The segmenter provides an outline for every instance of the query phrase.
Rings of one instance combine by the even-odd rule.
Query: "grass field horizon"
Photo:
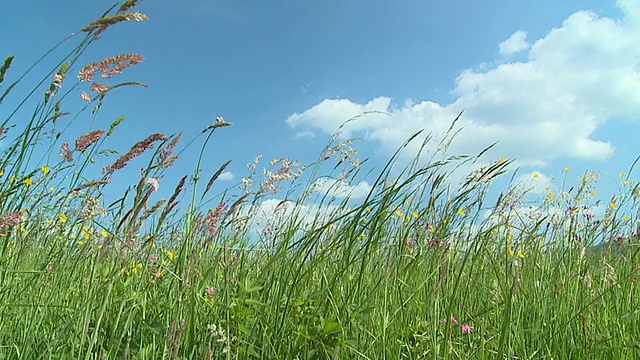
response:
[[[127,0],[63,41],[78,41],[74,50],[53,65],[0,126],[0,359],[250,359],[635,359],[640,353],[640,320],[638,280],[640,185],[631,179],[635,164],[615,178],[620,192],[606,202],[596,197],[600,173],[575,174],[567,167],[557,187],[535,192],[517,179],[512,159],[485,160],[486,150],[474,155],[449,154],[449,147],[460,130],[453,118],[450,130],[441,134],[414,133],[376,174],[368,195],[361,200],[340,193],[340,186],[353,184],[363,168],[352,140],[341,139],[339,128],[313,164],[304,164],[286,156],[264,163],[257,157],[238,187],[222,189],[216,185],[230,162],[221,163],[218,169],[204,169],[203,159],[230,122],[218,116],[194,140],[150,131],[125,151],[108,149],[108,138],[118,136],[123,117],[107,120],[100,117],[102,107],[114,106],[109,95],[123,87],[144,87],[144,83],[118,80],[122,73],[145,60],[141,54],[119,54],[87,65],[81,55],[111,27],[127,21],[146,21],[146,15],[135,9],[137,1]],[[159,183],[186,152],[198,156],[197,167],[174,184],[162,183],[171,196],[158,198]],[[25,75],[12,73],[13,55],[0,66],[0,107]],[[121,194],[112,199],[105,196],[117,172],[129,166],[143,168]],[[90,116],[94,130],[78,137],[68,135],[81,114]],[[283,198],[266,218],[259,210],[261,203],[277,194]],[[14,117],[19,107],[37,101],[28,121]],[[399,156],[415,143],[421,144],[413,160],[404,165]],[[507,188],[495,190],[496,178],[510,177]],[[81,106],[66,106],[78,93],[84,102]]]

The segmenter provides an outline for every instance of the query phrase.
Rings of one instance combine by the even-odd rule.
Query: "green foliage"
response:
[[[599,203],[594,197],[598,176],[589,172],[580,177],[576,186],[547,193],[534,209],[522,205],[528,194],[521,184],[511,183],[491,208],[485,205],[491,181],[509,170],[504,158],[476,169],[454,186],[455,170],[476,162],[487,149],[476,156],[450,156],[446,151],[456,135],[455,122],[445,134],[412,135],[380,172],[369,194],[362,202],[312,190],[331,159],[337,160],[327,175],[350,184],[362,168],[350,141],[332,139],[317,163],[313,163],[307,184],[299,188],[297,178],[307,167],[286,158],[274,160],[256,191],[251,186],[259,158],[251,166],[240,196],[228,189],[215,197],[205,197],[228,162],[211,176],[204,191],[199,187],[200,163],[213,132],[231,124],[219,118],[177,154],[183,153],[203,134],[198,165],[191,177],[191,202],[183,206],[187,175],[180,180],[169,200],[152,203],[157,183],[178,157],[173,152],[181,136],[152,135],[136,144],[91,181],[96,166],[118,151],[102,148],[107,137],[114,135],[123,115],[112,121],[107,130],[73,141],[66,134],[72,120],[60,131],[65,96],[82,87],[82,82],[70,84],[68,93],[60,93],[60,83],[76,69],[79,56],[109,25],[145,17],[137,13],[111,13],[115,6],[88,27],[74,52],[55,66],[18,107],[39,90],[46,94],[21,132],[8,139],[0,163],[0,358],[246,359],[431,358],[515,358],[633,358],[640,350],[638,268],[640,245],[638,234],[638,186],[623,173],[619,196],[609,202],[603,215],[596,220],[589,211]],[[159,142],[142,173],[118,200],[106,199],[103,190],[114,178],[115,171],[154,147]],[[260,202],[268,194],[277,193],[287,181],[291,185],[284,200],[257,239],[254,235]],[[414,161],[400,171],[392,170],[410,143],[426,138]],[[122,82],[90,98],[96,123],[108,92],[130,82]],[[56,164],[39,163],[36,148],[47,156],[62,150],[63,158]],[[1,83],[14,58],[10,55],[0,69]],[[418,161],[427,146],[431,151],[429,161]],[[15,109],[1,129],[17,127],[11,123]],[[135,1],[128,1],[119,11],[135,7]],[[204,210],[214,199],[220,204],[214,209]],[[309,216],[309,205],[320,210]],[[3,92],[4,99],[15,83]]]

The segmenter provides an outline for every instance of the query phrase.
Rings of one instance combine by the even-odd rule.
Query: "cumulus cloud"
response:
[[[527,33],[521,30],[519,30],[513,34],[506,40],[499,44],[499,51],[500,55],[505,56],[512,55],[527,49],[531,46],[526,40]]]
[[[327,99],[300,113],[293,113],[285,122],[293,128],[314,129],[331,135],[346,119],[365,113],[369,114],[346,125],[342,133],[342,137],[352,137],[355,132],[362,138],[379,143],[381,149],[391,153],[414,132],[421,129],[438,134],[445,131],[459,112],[466,110],[458,124],[464,128],[451,148],[452,153],[475,154],[492,142],[499,141],[491,156],[515,157],[519,166],[544,166],[557,158],[605,159],[613,154],[614,148],[610,140],[595,138],[594,133],[601,125],[614,118],[636,119],[640,111],[640,34],[640,0],[625,0],[617,2],[624,15],[622,19],[605,18],[589,11],[579,11],[568,17],[560,27],[551,30],[528,47],[522,48],[524,61],[503,61],[490,68],[464,70],[458,77],[452,93],[457,98],[448,105],[426,100],[415,103],[408,102],[398,108],[391,106],[391,98],[382,96],[361,104],[347,99]],[[517,32],[501,46],[506,54],[525,45],[524,33]]]
[[[224,181],[230,181],[234,179],[235,177],[235,176],[232,172],[226,171],[219,175],[218,181],[219,180]]]
[[[269,226],[286,225],[287,221],[294,219],[297,221],[300,229],[305,229],[313,227],[326,221],[347,209],[330,204],[321,206],[313,204],[297,204],[291,201],[284,201],[280,199],[268,199],[259,203],[255,214],[251,217],[250,231],[253,235],[260,234],[265,227]]]
[[[546,175],[538,171],[534,171],[527,174],[523,174],[516,180],[516,184],[524,190],[532,194],[538,194],[536,195],[547,193],[553,186],[553,180]]]
[[[315,138],[316,134],[312,131],[308,130],[303,130],[305,131],[300,131],[295,134],[294,139],[307,138]]]
[[[326,194],[330,197],[338,199],[342,199],[347,198],[355,200],[365,198],[370,192],[372,188],[368,182],[362,181],[355,185],[349,185],[346,181],[327,178],[320,178],[314,183],[315,191],[322,194]]]

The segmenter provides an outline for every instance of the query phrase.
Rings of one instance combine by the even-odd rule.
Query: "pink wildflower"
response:
[[[153,178],[146,178],[145,181],[145,183],[149,184],[153,189],[153,191],[158,191],[159,187],[159,183],[157,179]]]
[[[463,324],[461,327],[461,331],[464,333],[472,333],[473,330],[472,327],[467,324]]]
[[[213,299],[215,290],[213,286],[206,286],[206,292],[207,296],[209,299]]]

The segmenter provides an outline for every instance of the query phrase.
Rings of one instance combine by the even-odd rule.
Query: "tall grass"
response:
[[[508,171],[509,161],[501,159],[484,166],[472,166],[482,156],[448,156],[447,149],[456,134],[455,120],[446,134],[414,134],[377,174],[370,193],[362,200],[338,195],[341,187],[359,178],[362,167],[349,141],[334,137],[315,163],[307,166],[285,158],[275,160],[258,183],[259,158],[249,166],[250,174],[243,180],[240,195],[227,191],[210,195],[228,162],[211,174],[203,190],[205,171],[199,163],[193,173],[184,175],[168,199],[154,202],[158,181],[199,137],[177,152],[182,135],[150,134],[112,161],[113,151],[103,149],[109,137],[116,135],[121,117],[74,140],[66,138],[75,118],[89,110],[98,124],[100,111],[110,92],[121,86],[143,85],[127,81],[108,86],[92,78],[104,73],[107,80],[143,60],[138,54],[122,55],[80,67],[78,62],[86,48],[119,22],[146,19],[142,13],[133,11],[135,0],[116,6],[66,41],[81,37],[77,47],[18,103],[19,109],[45,90],[26,124],[14,119],[17,109],[0,126],[3,148],[0,163],[0,348],[1,358],[170,359],[186,358],[363,359],[468,358],[635,358],[640,351],[638,292],[638,185],[624,177],[619,195],[603,205],[605,214],[594,216],[596,173],[585,173],[574,186],[550,189],[538,206],[528,208],[524,201],[530,198],[524,186],[514,181],[489,205],[486,195],[493,180]],[[119,199],[108,199],[104,193],[118,170],[146,158],[147,166]],[[70,95],[91,86],[82,96],[88,103],[73,116],[63,111]],[[0,69],[1,103],[20,80],[5,86],[13,62],[11,55]],[[408,145],[422,139],[423,143],[414,161],[400,170],[398,160]],[[201,160],[215,131],[231,124],[220,118],[202,131]],[[286,188],[285,198],[264,221],[262,201]],[[451,175],[469,167],[474,170],[458,183]],[[319,191],[319,179],[334,179],[332,188]],[[42,163],[60,151],[61,157],[57,163]],[[303,171],[311,175],[302,182]]]

